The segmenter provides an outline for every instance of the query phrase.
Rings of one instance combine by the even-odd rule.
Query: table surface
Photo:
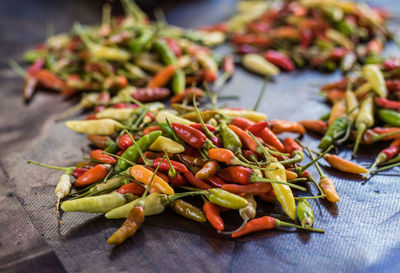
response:
[[[122,222],[106,220],[102,215],[78,213],[62,214],[64,225],[58,226],[55,216],[53,191],[60,173],[27,165],[26,160],[31,159],[66,166],[73,165],[88,149],[88,143],[85,137],[70,131],[61,123],[55,123],[55,116],[74,102],[50,92],[38,92],[29,105],[24,105],[21,100],[22,81],[7,65],[9,57],[18,60],[23,51],[42,41],[46,35],[46,23],[53,22],[56,32],[67,31],[75,20],[84,24],[100,22],[102,1],[53,0],[32,1],[14,0],[0,2],[0,53],[0,93],[0,272],[214,272],[240,272],[257,271],[284,272],[400,272],[400,197],[399,174],[396,169],[374,177],[365,183],[359,177],[339,174],[324,165],[325,171],[333,177],[341,199],[340,203],[332,204],[323,200],[312,202],[316,217],[315,226],[326,229],[326,234],[312,234],[301,232],[270,231],[257,233],[238,240],[233,240],[217,235],[208,224],[198,224],[176,215],[169,210],[165,214],[148,218],[137,234],[122,245],[114,248],[107,245],[106,240]],[[339,72],[332,74],[323,74],[312,71],[297,71],[289,74],[281,73],[269,86],[259,109],[271,118],[294,120],[315,118],[329,110],[318,93],[318,85],[341,78]],[[162,4],[170,23],[186,27],[194,27],[226,20],[234,12],[235,1],[196,1],[169,1]],[[221,90],[221,94],[240,95],[240,100],[228,102],[230,106],[252,107],[262,84],[262,79],[239,68],[233,79]],[[363,147],[357,159],[360,163],[370,162],[379,150]],[[396,1],[373,1],[390,9],[395,16],[400,16],[400,7]],[[279,205],[263,204],[258,213],[276,214],[280,212]],[[306,135],[303,140],[314,147],[318,141],[317,137]],[[398,50],[390,44],[385,52],[388,57],[398,54]],[[228,226],[232,226],[239,219],[231,212],[227,217]],[[350,150],[346,147],[341,150],[340,155],[350,159]],[[119,3],[113,2],[116,15],[120,10]],[[399,26],[399,21],[394,19],[391,26]]]

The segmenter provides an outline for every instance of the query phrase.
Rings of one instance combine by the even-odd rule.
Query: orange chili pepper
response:
[[[254,152],[255,152],[257,148],[257,144],[254,140],[247,132],[236,126],[232,124],[231,123],[228,127],[239,137],[241,142],[244,147],[249,149]]]
[[[212,160],[210,161],[209,161],[195,174],[196,178],[202,179],[206,179],[210,177],[215,175],[217,171],[218,165],[218,164],[216,161]]]
[[[297,133],[301,135],[302,135],[305,133],[305,129],[300,123],[296,122],[289,121],[283,120],[273,120],[271,121],[270,122],[270,127],[272,131],[276,134],[287,132]]]
[[[103,153],[103,150],[98,149],[96,150],[91,151],[90,156],[91,158],[101,162],[102,163],[106,164],[110,164],[112,165],[116,163],[117,162],[116,159],[109,155]]]
[[[345,98],[345,90],[332,89],[328,91],[327,92],[327,98],[330,102],[335,103],[337,101],[341,100]]]
[[[108,244],[120,244],[130,237],[133,236],[143,223],[145,218],[145,214],[144,207],[142,206],[134,206],[131,210],[127,218],[119,229],[115,232],[113,234],[108,240]]]
[[[157,125],[153,125],[155,126],[150,126],[143,130],[143,135],[146,135],[154,131],[162,131],[161,127]]]
[[[171,104],[176,103],[182,103],[185,98],[192,99],[195,92],[196,96],[196,100],[200,98],[203,94],[203,92],[201,89],[194,87],[190,88],[189,88],[180,93],[173,96],[170,100],[170,102]]]
[[[308,130],[318,133],[323,134],[327,129],[327,123],[321,120],[303,120],[298,122],[301,124],[302,124],[305,129]]]
[[[146,185],[150,183],[153,172],[147,169],[144,166],[140,165],[136,165],[131,167],[130,172],[131,176],[138,181]],[[168,183],[157,175],[155,175],[154,179],[151,186],[163,193],[170,195],[174,194],[174,190],[170,187]]]
[[[172,65],[172,64],[165,67],[161,70],[149,81],[148,86],[149,87],[153,88],[156,87],[161,87],[165,86],[172,77],[177,69],[176,65]]]
[[[339,100],[341,101],[337,101],[333,106],[331,110],[331,113],[329,117],[328,123],[329,127],[333,122],[335,120],[339,117],[345,115],[347,110],[346,107],[345,101],[343,100]]]
[[[298,177],[297,173],[293,172],[289,170],[285,170],[287,179],[289,181],[297,178]]]
[[[126,184],[122,186],[118,189],[118,192],[122,194],[131,193],[135,195],[140,196],[144,193],[145,189],[143,186],[135,182],[131,182],[131,183]]]
[[[104,164],[99,164],[92,168],[87,171],[76,180],[74,184],[76,187],[80,187],[89,185],[102,179],[107,175],[110,168],[110,165]]]
[[[350,161],[344,159],[336,155],[329,154],[325,154],[324,158],[332,167],[343,172],[357,174],[363,173],[367,173],[367,169],[357,164]]]
[[[221,231],[224,230],[224,222],[220,215],[221,210],[219,206],[207,201],[203,206],[203,210],[205,214],[207,219],[212,226],[217,230]]]
[[[232,159],[235,158],[233,152],[227,149],[221,148],[214,148],[208,150],[208,157],[215,160],[226,163],[227,164],[231,164]]]
[[[229,184],[223,184],[221,188],[232,193],[237,194],[245,193],[248,194],[261,194],[270,192],[272,190],[272,186],[268,183],[258,182],[259,183],[254,183],[245,185]]]

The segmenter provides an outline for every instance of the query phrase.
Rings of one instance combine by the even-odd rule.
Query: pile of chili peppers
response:
[[[308,67],[326,71],[334,71],[339,67],[344,71],[349,71],[356,62],[366,63],[375,62],[380,59],[380,54],[386,41],[392,39],[392,35],[385,25],[389,17],[386,11],[373,7],[369,7],[365,2],[357,3],[339,0],[290,0],[286,1],[243,1],[238,3],[238,14],[234,16],[227,22],[205,27],[202,29],[224,31],[228,33],[237,53],[243,55],[242,63],[244,67],[253,72],[265,75],[276,75],[280,69],[291,72],[296,66],[300,68]],[[257,59],[258,66],[253,66],[253,59]]]
[[[379,153],[375,161],[368,171],[365,169],[358,173],[366,173],[365,177],[372,173],[373,174],[400,165],[400,116],[399,112],[400,108],[400,58],[391,58],[379,63],[365,65],[346,77],[336,82],[326,84],[321,87],[321,91],[332,105],[331,111],[319,120],[306,120],[300,122],[306,129],[317,133],[324,134],[318,147],[324,150],[330,145],[335,144],[354,143],[353,150],[353,155],[356,155],[360,144],[363,145],[371,145],[379,141],[391,141],[390,145]]]
[[[64,172],[55,190],[58,205],[65,212],[105,213],[107,219],[127,218],[125,222],[107,241],[111,244],[119,244],[134,234],[148,216],[160,214],[169,207],[179,215],[198,222],[208,222],[220,233],[236,238],[252,232],[282,227],[289,227],[316,232],[324,232],[320,229],[313,228],[314,216],[312,208],[307,200],[325,198],[331,202],[338,202],[340,199],[332,180],[323,173],[317,163],[330,149],[314,158],[308,146],[307,151],[311,161],[303,165],[304,152],[301,145],[290,137],[280,140],[277,135],[288,132],[302,135],[306,131],[300,123],[281,120],[268,120],[264,114],[250,110],[234,108],[198,108],[195,92],[188,104],[173,104],[174,110],[166,110],[162,103],[140,103],[134,107],[120,108],[109,107],[95,114],[90,114],[90,119],[66,121],[65,125],[74,132],[86,134],[94,149],[73,167],[58,167],[32,161],[30,163]],[[256,214],[258,202],[279,202],[286,219],[290,218],[293,222],[285,222],[271,216]],[[225,230],[223,213],[228,210],[236,210],[241,218],[236,230]],[[318,183],[307,170],[314,164],[321,176]],[[193,199],[203,200],[202,209],[190,203]],[[314,196],[306,184],[313,183],[318,194]],[[341,159],[338,164],[352,164]]]
[[[191,30],[186,30],[160,22],[151,22],[132,0],[121,0],[125,11],[125,16],[112,18],[110,6],[105,4],[103,14],[103,20],[100,25],[84,26],[76,23],[70,33],[63,33],[49,37],[45,42],[26,52],[23,57],[24,61],[32,63],[26,72],[17,67],[16,68],[25,79],[24,100],[29,100],[37,87],[45,88],[59,92],[64,95],[71,95],[77,93],[82,93],[82,99],[79,104],[60,116],[64,118],[81,110],[94,108],[98,111],[111,104],[124,103],[129,103],[131,97],[141,102],[159,101],[184,92],[186,88],[214,82],[218,77],[219,62],[228,62],[213,55],[209,47],[222,43],[225,39],[225,34],[219,31],[207,32]]]

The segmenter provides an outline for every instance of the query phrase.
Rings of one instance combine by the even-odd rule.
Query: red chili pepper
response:
[[[234,125],[230,124],[228,127],[239,137],[241,142],[244,147],[249,149],[254,152],[255,152],[257,148],[257,144],[251,136],[245,131]]]
[[[195,175],[190,172],[187,172],[183,173],[188,182],[197,188],[206,190],[211,189],[211,186],[204,181],[204,180],[196,178]]]
[[[256,123],[248,119],[241,117],[235,117],[231,122],[230,124],[234,125],[244,130],[245,129],[246,129]]]
[[[320,87],[320,88],[322,91],[326,91],[331,89],[335,89],[346,90],[347,86],[347,79],[345,78],[336,82],[326,84]]]
[[[124,151],[125,150],[133,144],[132,140],[131,140],[129,135],[127,134],[125,134],[121,136],[118,141],[118,147],[122,150]]]
[[[39,85],[43,86],[43,87],[60,91],[65,89],[69,89],[66,85],[64,81],[62,80],[52,72],[48,70],[44,69],[41,69],[35,73],[34,78],[35,76],[38,80]]]
[[[397,58],[393,58],[385,60],[383,63],[383,68],[384,66],[385,70],[387,70],[389,71],[400,67],[400,59],[398,56]]]
[[[160,101],[165,99],[170,96],[170,90],[166,88],[160,87],[148,87],[146,88],[140,88],[135,91],[137,92],[132,93],[132,97],[136,99],[141,102],[147,102]]]
[[[347,91],[343,90],[336,89],[332,89],[325,92],[327,92],[327,98],[330,102],[334,103],[339,100],[343,100],[341,99],[345,98],[345,92]]]
[[[265,128],[267,128],[269,126],[269,122],[267,121],[263,121],[259,122],[253,124],[245,129],[253,133],[254,134],[258,133]]]
[[[313,34],[311,30],[310,29],[306,29],[301,32],[300,42],[300,46],[304,49],[308,48],[309,47],[311,43],[313,38]]]
[[[45,63],[45,62],[44,58],[37,58],[34,63],[28,68],[27,73],[32,76],[33,76],[42,69]]]
[[[91,114],[90,114],[85,117],[85,120],[92,120],[97,119],[97,117],[95,113]]]
[[[203,71],[203,81],[210,83],[212,83],[216,81],[218,76],[217,75],[216,73],[208,69],[207,69]]]
[[[162,158],[158,158],[153,160],[153,167],[155,168],[160,164],[160,165],[159,169],[162,171],[169,171],[170,168],[167,160],[165,159],[163,160],[161,164],[159,163],[161,162]],[[172,167],[178,172],[188,172],[188,170],[185,165],[181,163],[176,161],[170,160]]]
[[[88,171],[90,169],[84,168],[76,168],[73,173],[73,176],[76,178],[78,178]]]
[[[202,26],[198,28],[198,30],[205,31],[217,31],[224,32],[224,33],[228,32],[228,27],[226,23],[224,22],[215,24],[212,25]]]
[[[376,97],[375,100],[376,104],[381,107],[386,109],[390,109],[395,111],[399,111],[400,109],[400,103],[399,101],[395,101],[389,100],[385,98],[380,97]]]
[[[197,123],[193,123],[189,125],[191,126],[189,127],[192,127],[204,133],[204,131],[202,125],[203,124]],[[207,128],[211,133],[215,133],[216,129],[214,126],[207,124],[205,124]]]
[[[175,56],[180,57],[182,55],[182,51],[176,39],[170,38],[166,38],[164,39],[169,48],[170,48],[175,55]]]
[[[122,194],[130,193],[137,196],[142,196],[145,190],[145,188],[141,185],[138,184],[134,182],[133,182],[126,184],[122,186],[118,189],[118,192]]]
[[[266,193],[256,195],[262,200],[267,202],[272,203],[276,201],[276,197],[274,191],[275,190],[272,190]]]
[[[103,150],[99,149],[91,151],[90,156],[91,158],[101,162],[102,163],[106,164],[110,164],[112,165],[116,163],[116,159],[115,159],[111,156],[103,153]]]
[[[302,152],[303,150],[301,146],[295,141],[292,138],[288,137],[286,138],[285,139],[283,143],[285,148],[285,150],[286,152],[293,156],[293,153],[297,151],[298,151]]]
[[[268,183],[258,182],[260,183],[254,183],[245,185],[227,184],[223,185],[222,188],[223,189],[232,193],[237,194],[247,193],[248,194],[261,194],[269,192],[272,190],[272,186]]]
[[[221,231],[224,230],[224,224],[223,220],[220,215],[220,213],[221,211],[219,206],[207,201],[203,206],[203,210],[205,214],[207,219],[212,226],[217,230]]]
[[[119,103],[117,103],[112,106],[115,108],[131,108],[135,109],[139,108],[139,106],[135,104]]]
[[[257,48],[246,44],[244,44],[236,46],[236,52],[239,54],[244,54],[257,53],[259,52],[259,48],[258,50]]]
[[[183,175],[178,173],[176,177],[174,178],[171,177],[170,179],[170,183],[175,186],[182,186],[186,184],[187,184],[187,180],[185,179]]]
[[[257,153],[250,150],[242,150],[242,153],[245,158],[252,161],[257,161],[258,156]]]
[[[260,138],[266,143],[272,146],[278,150],[279,152],[283,152],[284,151],[284,147],[282,143],[276,135],[268,128],[264,128],[264,129],[257,133],[254,133],[254,135]],[[250,132],[252,131],[250,130],[249,130]]]
[[[329,58],[332,60],[341,60],[349,51],[348,49],[341,47],[337,47],[331,50]]]
[[[273,50],[268,50],[264,55],[264,56],[266,60],[287,71],[293,71],[295,67],[294,64],[289,57],[277,51]]]
[[[74,184],[76,187],[80,187],[89,185],[99,180],[105,178],[108,173],[110,167],[106,165],[100,164],[99,164],[87,171],[76,180]]]
[[[237,231],[232,234],[232,238],[235,238],[243,236],[250,233],[263,230],[274,229],[276,225],[276,221],[275,218],[268,216],[264,216],[262,217],[250,220],[243,228],[238,231]]]
[[[192,127],[178,123],[172,123],[172,127],[175,132],[179,138],[180,138],[186,143],[198,149],[202,148],[206,142],[207,138],[203,133],[198,130],[197,130]]]
[[[186,148],[184,152],[184,156],[185,155],[191,156],[195,158],[201,157],[201,153],[198,150],[191,146],[190,146],[186,147]]]
[[[254,34],[240,34],[236,33],[238,34],[234,34],[231,40],[233,44],[242,44],[258,46],[267,46],[271,43],[271,39],[270,38],[266,36],[262,36]]]
[[[250,32],[261,32],[266,33],[271,30],[272,27],[270,23],[259,21],[255,21],[248,24],[247,27]]]
[[[241,166],[232,166],[225,168],[218,172],[218,176],[219,176],[224,180],[233,182],[241,184],[249,184],[250,182],[250,177],[253,172],[254,171],[250,168]]]
[[[188,88],[182,92],[178,94],[177,94],[170,99],[170,103],[179,103],[183,102],[185,98],[189,99],[190,101],[193,97],[194,93],[196,94],[196,100],[203,96],[203,92],[201,89],[194,87],[190,88]]]
[[[386,80],[386,86],[389,92],[392,92],[400,90],[400,80]]]
[[[214,188],[220,188],[225,184],[227,183],[222,179],[216,176],[211,176],[213,177],[210,177],[206,179],[207,183],[211,185]]]
[[[390,145],[389,147],[380,152],[386,154],[387,158],[386,160],[388,160],[392,158],[398,154],[400,150],[400,139],[395,139]]]
[[[229,75],[233,75],[234,71],[235,71],[235,67],[234,60],[232,55],[227,55],[224,59],[222,66],[222,70],[225,72],[231,74]]]
[[[145,157],[149,159],[154,159],[163,157],[166,154],[163,152],[159,152],[147,151],[145,152],[144,153]],[[172,156],[169,152],[168,156],[170,157]]]

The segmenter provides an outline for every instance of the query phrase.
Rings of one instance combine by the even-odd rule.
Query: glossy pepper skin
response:
[[[158,158],[153,160],[153,167],[155,168],[160,164],[159,170],[162,171],[169,171],[170,167],[167,160],[165,159],[163,160],[162,158]],[[181,163],[176,161],[170,160],[172,167],[178,172],[188,172],[188,170],[185,165]]]
[[[231,193],[219,188],[213,188],[208,190],[209,194],[207,197],[209,201],[219,206],[232,209],[239,209],[244,207],[248,205],[248,201],[245,199],[237,195]]]
[[[180,199],[176,199],[172,204],[172,208],[173,208],[175,212],[184,217],[198,222],[206,222],[206,217],[203,211],[202,211],[198,208]]]
[[[231,166],[221,170],[218,172],[218,176],[219,176],[224,180],[245,185],[250,183],[250,176],[253,172],[250,168],[242,166]]]
[[[314,220],[314,214],[312,209],[310,205],[307,200],[303,199],[299,199],[297,206],[296,213],[298,218],[300,222],[302,227],[307,228],[312,227]]]
[[[400,115],[399,113],[392,110],[385,109],[381,109],[379,110],[378,111],[378,115],[381,120],[387,124],[393,126],[400,127]]]
[[[172,123],[172,125],[173,129],[179,138],[180,138],[186,143],[198,149],[202,148],[207,139],[207,138],[203,133],[196,129],[189,126],[178,123]]]
[[[107,175],[110,168],[110,166],[108,165],[99,164],[84,173],[80,176],[78,178],[75,182],[74,185],[78,187],[86,186],[91,184],[102,179]]]
[[[224,230],[224,222],[220,215],[221,210],[220,207],[208,201],[206,202],[205,202],[203,206],[203,210],[205,214],[207,219],[209,222],[216,230],[220,231]]]
[[[236,154],[241,152],[242,144],[239,138],[225,123],[221,123],[219,126],[220,133],[222,138],[223,147],[231,151]]]
[[[91,151],[90,156],[91,158],[96,160],[102,163],[106,164],[110,164],[112,165],[116,163],[116,160],[111,156],[103,153],[103,150],[97,149],[99,150],[95,150]]]
[[[149,134],[142,137],[137,141],[138,146],[140,147],[143,152],[147,150],[148,150],[151,145],[162,133],[161,131],[154,131],[150,133]],[[127,149],[125,150],[121,156],[121,157],[130,161],[134,163],[140,158],[140,155],[134,144]],[[119,159],[115,168],[115,172],[120,172],[125,170],[130,166],[128,162],[124,161],[123,159]]]
[[[218,167],[218,163],[216,161],[212,160],[210,161],[209,161],[195,174],[196,178],[202,179],[206,179],[215,175],[217,171]]]
[[[334,143],[335,139],[342,134],[345,130],[348,124],[348,119],[344,116],[337,118],[329,127],[323,138],[322,138],[318,147],[319,148],[323,150],[330,146],[330,145]]]

